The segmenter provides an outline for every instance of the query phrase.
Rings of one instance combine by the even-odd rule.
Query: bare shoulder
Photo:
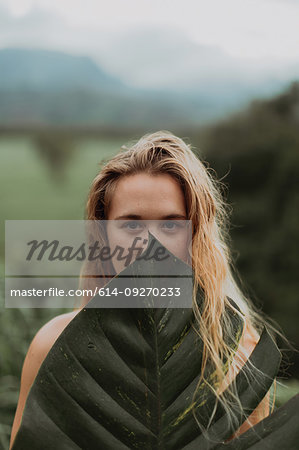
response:
[[[80,310],[73,311],[59,315],[53,318],[40,328],[34,337],[30,345],[24,362],[22,375],[27,366],[27,362],[30,362],[31,369],[36,368],[39,366],[59,336],[79,311]]]
[[[260,337],[258,333],[251,323],[247,323],[244,329],[239,343],[239,347],[235,357],[237,357],[241,358],[242,362],[242,366],[244,363],[249,357],[253,351]]]
[[[32,383],[38,371],[41,364],[47,355],[47,354],[59,336],[74,317],[78,314],[79,310],[78,310],[56,316],[41,327],[34,337],[28,349],[23,365],[21,381],[21,390],[24,384],[27,388]]]
[[[33,381],[38,371],[41,364],[47,355],[47,354],[59,336],[79,311],[77,310],[62,314],[53,318],[40,328],[34,337],[28,349],[24,362],[22,371],[21,384],[25,384],[28,387]]]
[[[259,339],[259,336],[257,332],[251,324],[247,322],[244,328],[240,339],[239,344],[233,356],[232,360],[230,364],[227,372],[219,388],[219,394],[223,392],[233,380],[242,368],[250,356],[254,349]]]
[[[72,312],[62,314],[55,317],[41,327],[34,337],[29,347],[38,347],[42,350],[46,351],[50,349],[58,337],[72,320],[78,314],[79,310],[71,311]]]
[[[55,317],[41,327],[34,337],[29,347],[23,364],[19,398],[11,434],[11,439],[10,448],[20,424],[23,411],[28,394],[31,387],[42,363],[51,348],[59,336],[80,310],[68,312]]]

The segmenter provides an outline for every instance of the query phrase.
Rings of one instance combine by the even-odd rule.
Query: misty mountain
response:
[[[299,66],[283,64],[255,58],[248,58],[246,54],[242,57],[236,57],[231,55],[218,45],[201,44],[194,41],[177,28],[155,26],[143,27],[120,33],[111,40],[107,39],[107,45],[99,51],[98,61],[113,74],[122,73],[122,80],[131,86],[141,89],[161,90],[173,93],[180,93],[186,96],[200,97],[216,103],[236,106],[256,96],[272,95],[285,88],[290,81],[299,76]]]
[[[0,51],[0,125],[8,126],[29,125],[95,126],[154,127],[170,127],[179,124],[189,124],[193,126],[199,122],[215,115],[214,106],[200,99],[188,98],[179,92],[172,93],[162,90],[135,89],[124,84],[114,76],[110,76],[107,72],[101,69],[91,58],[74,56],[56,51],[21,49],[5,49]]]
[[[62,91],[78,89],[83,89],[89,91],[108,91],[117,90],[122,88],[122,83],[115,78],[107,74],[93,61],[89,57],[83,56],[74,56],[61,52],[46,50],[4,49],[0,51],[0,89],[15,90],[58,91]]]
[[[109,69],[105,63],[104,68],[88,56],[76,56],[57,51],[25,49],[0,49],[0,126],[45,126],[49,125],[74,126],[93,126],[159,128],[173,128],[179,126],[194,127],[220,118],[245,106],[253,98],[274,93],[283,87],[272,80],[250,83],[249,78],[242,77],[233,59],[227,59],[226,55],[217,48],[209,49],[177,42],[177,55],[163,47],[156,54],[156,64],[151,73],[157,73],[155,87],[146,87],[146,68],[150,78],[151,74],[148,64],[155,56],[154,46],[147,55],[145,41],[134,47],[140,62],[134,65],[132,52],[126,50],[129,41],[124,40],[123,45],[118,48],[126,62],[125,69],[116,71],[112,63]],[[128,84],[129,74],[140,80],[144,75],[145,86]],[[115,56],[109,60],[122,64],[120,58],[115,58],[116,52],[108,47],[107,52]],[[192,67],[188,84],[188,60]],[[169,80],[168,87],[166,83],[167,67]],[[122,79],[117,78],[116,73],[122,73]],[[160,75],[160,81],[164,78],[164,83],[157,82]],[[208,74],[214,71],[214,77]]]

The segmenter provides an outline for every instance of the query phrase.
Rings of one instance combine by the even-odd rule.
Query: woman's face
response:
[[[150,175],[145,173],[140,173],[132,175],[123,176],[118,181],[111,201],[107,219],[107,235],[111,252],[118,246],[125,249],[124,255],[128,254],[128,248],[132,246],[134,239],[142,237],[135,246],[139,248],[138,255],[136,250],[131,262],[147,247],[148,230],[170,251],[185,262],[189,261],[188,247],[190,234],[187,219],[184,194],[179,183],[171,176],[167,174]],[[111,260],[117,274],[125,268],[125,260],[118,260],[116,253]]]

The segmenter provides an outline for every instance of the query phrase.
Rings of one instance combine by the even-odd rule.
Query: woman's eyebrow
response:
[[[157,220],[163,220],[180,219],[187,220],[186,216],[181,214],[173,213],[174,214],[170,214],[160,217],[162,218]],[[141,215],[131,214],[127,214],[116,217],[114,220],[126,219],[141,220],[142,220],[142,216]]]

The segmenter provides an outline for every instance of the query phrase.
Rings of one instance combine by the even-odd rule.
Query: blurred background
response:
[[[242,281],[242,287],[258,307],[276,321],[295,348],[299,348],[298,306],[299,276],[299,61],[298,2],[290,0],[212,0],[208,2],[201,0],[111,0],[107,2],[91,0],[0,0],[0,183],[1,211],[0,263],[1,267],[0,354],[0,448],[7,448],[18,396],[22,364],[30,342],[40,327],[53,317],[69,310],[37,309],[9,309],[4,307],[4,221],[8,219],[82,219],[90,185],[99,168],[100,161],[117,153],[122,145],[149,132],[166,129],[183,138],[192,145],[195,152],[224,184],[224,196],[232,206],[231,225],[233,256]],[[299,353],[287,351],[280,375],[277,404],[281,404],[299,390]]]

